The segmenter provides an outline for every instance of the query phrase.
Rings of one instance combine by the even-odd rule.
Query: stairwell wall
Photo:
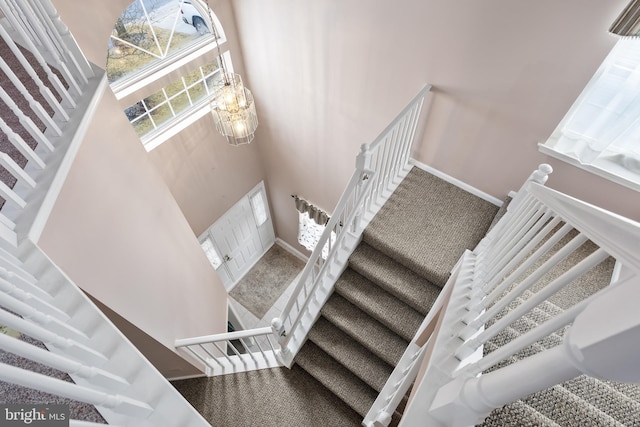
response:
[[[44,251],[67,273],[74,282],[106,306],[164,346],[164,353],[153,347],[165,375],[178,376],[194,373],[190,366],[174,363],[174,340],[185,337],[226,332],[227,294],[199,245],[191,227],[163,179],[150,159],[111,91],[107,90],[103,96],[39,242]],[[129,2],[125,1],[111,2],[94,0],[82,2],[60,0],[53,3],[90,60],[97,58],[98,42],[101,47],[103,66],[107,40],[116,19]],[[123,331],[144,353],[148,344],[136,338],[138,330]]]
[[[556,170],[550,181],[550,186],[630,217],[640,218],[640,213],[629,200],[638,199],[638,193],[538,153],[537,143],[546,140],[616,41],[606,31],[628,0],[605,2],[594,0],[515,2],[504,0],[472,1],[383,1],[333,0],[309,3],[292,0],[235,0],[233,4],[248,77],[261,115],[260,141],[278,236],[296,247],[296,216],[289,194],[299,194],[330,211],[335,205],[353,169],[353,160],[361,144],[371,142],[426,82],[435,87],[423,137],[417,143],[414,158],[498,198],[504,198],[510,190],[516,189],[539,163],[550,162]]]

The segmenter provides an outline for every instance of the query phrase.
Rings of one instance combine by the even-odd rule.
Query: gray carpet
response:
[[[364,417],[427,313],[435,301],[451,270],[465,249],[473,249],[489,227],[499,208],[414,167],[363,233],[362,241],[350,258],[348,267],[338,280],[334,292],[322,310],[322,315],[310,332],[307,342],[296,357],[296,363],[357,412]]]
[[[219,425],[244,426],[256,423],[268,426],[293,425],[315,425],[358,426],[401,356],[407,344],[437,296],[444,280],[464,249],[474,247],[490,225],[497,208],[466,193],[442,183],[436,178],[414,169],[365,231],[363,240],[349,259],[349,263],[296,359],[292,375],[297,378],[295,386],[289,386],[285,373],[244,375],[237,381],[238,391],[233,379],[213,379],[176,385],[184,393],[191,393],[189,400],[198,399],[196,407]],[[606,382],[582,376],[493,411],[481,427],[553,426],[640,426],[640,386]],[[490,352],[606,285],[609,281],[614,260],[608,259],[503,331],[485,346],[485,352]],[[234,416],[234,411],[251,407],[249,402],[238,404],[233,397],[228,402],[218,388],[221,381],[225,392],[253,396],[242,389],[262,390],[272,382],[274,387],[288,386],[306,398],[296,395],[295,405],[290,406],[285,400],[269,401],[281,414],[277,421],[259,409],[253,411],[251,421]],[[535,292],[594,250],[596,246],[589,242],[581,250],[547,274],[531,291]],[[562,329],[490,369],[495,369],[562,342]],[[300,413],[310,414],[316,409],[313,396],[319,396],[320,402],[332,401],[332,409],[321,420],[305,421],[311,424],[300,424]],[[571,233],[538,262],[542,262],[576,233]],[[502,312],[501,316],[532,294],[528,292]],[[261,409],[267,396],[251,397]],[[336,411],[356,415],[336,421]],[[400,225],[405,221],[411,221],[418,230]],[[450,202],[449,197],[461,198],[467,202]],[[450,218],[462,216],[462,223],[452,222]],[[398,424],[400,414],[396,413],[391,425]],[[392,238],[394,223],[400,236]],[[448,210],[464,210],[464,215]],[[198,384],[205,389],[197,391]]]
[[[299,367],[295,366],[290,370],[283,368],[256,371],[239,374],[172,382],[173,384],[198,411],[215,427],[246,427],[251,426],[274,427],[291,426],[320,427],[337,426],[357,426],[361,423],[358,414],[345,405],[334,395],[324,388],[315,380]]]
[[[266,253],[234,287],[229,294],[233,298],[258,318],[262,319],[267,312],[305,266],[304,262],[275,243]]]
[[[414,167],[394,193],[371,222],[364,234],[364,239],[368,244],[414,271],[437,286],[444,286],[451,270],[465,249],[473,249],[477,243],[485,234],[498,210],[496,206],[422,170]]]

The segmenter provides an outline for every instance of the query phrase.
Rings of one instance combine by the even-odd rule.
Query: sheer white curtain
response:
[[[318,243],[325,230],[329,217],[327,213],[309,203],[296,195],[293,195],[295,206],[299,213],[298,242],[308,250],[313,251]],[[323,247],[322,256],[325,260],[328,255],[329,245],[329,241]],[[332,246],[336,238],[336,233],[332,230],[330,238]]]
[[[544,145],[573,159],[583,165],[595,165],[599,167],[610,168],[612,173],[619,174],[625,171],[640,174],[640,107],[640,39],[621,39],[617,43],[565,117]]]

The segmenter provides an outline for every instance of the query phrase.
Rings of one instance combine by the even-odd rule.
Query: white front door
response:
[[[211,226],[199,239],[204,249],[208,254],[215,252],[214,256],[207,255],[228,290],[242,277],[275,242],[275,238],[265,192],[264,184],[260,183]],[[211,259],[217,258],[216,263]]]
[[[217,221],[212,229],[212,236],[218,247],[223,260],[226,264],[230,274],[234,281],[240,278],[259,258],[262,254],[263,250],[248,198],[244,198],[228,211],[221,219]]]

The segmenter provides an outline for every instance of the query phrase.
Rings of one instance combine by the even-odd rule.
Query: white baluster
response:
[[[0,379],[7,382],[42,391],[75,400],[92,404],[98,406],[102,406],[123,414],[145,418],[153,412],[153,408],[146,403],[129,398],[125,396],[114,394],[110,394],[62,380],[4,364],[0,364]]]
[[[40,93],[57,115],[58,115],[65,121],[69,121],[69,116],[68,114],[57,100],[51,91],[42,81],[27,59],[7,32],[2,25],[0,27],[0,35],[7,44],[24,69],[38,86]],[[0,1],[0,5],[2,5],[2,1]]]
[[[85,84],[89,78],[94,77],[95,73],[86,59],[75,40],[69,31],[68,27],[63,23],[57,11],[51,2],[35,1],[31,1],[43,9],[48,16],[52,24],[57,30],[55,33],[61,38],[61,42],[71,58],[78,70],[84,78]]]
[[[5,14],[5,16],[11,23],[13,28],[20,36],[25,44],[25,46],[35,58],[47,76],[49,81],[63,101],[67,103],[72,108],[76,108],[76,103],[56,74],[51,69],[37,48],[32,39],[23,26],[22,26],[13,13]],[[0,4],[7,4],[6,0],[0,0]]]
[[[6,92],[5,90],[0,87],[0,98],[9,106],[11,110],[18,118],[21,125],[38,144],[41,144],[47,148],[51,153],[55,149],[49,140],[32,120],[32,119],[25,114],[15,102]]]
[[[21,289],[3,278],[0,278],[0,291],[22,302],[38,311],[38,310],[44,314],[52,316],[63,322],[67,322],[70,318],[68,314],[48,302]],[[2,270],[0,269],[0,275]]]
[[[23,138],[11,129],[5,121],[0,117],[0,128],[7,136],[9,140],[12,144],[28,161],[33,162],[41,169],[44,169],[45,165],[44,161],[35,153],[23,139]]]
[[[465,337],[476,332],[478,327],[483,324],[496,315],[526,290],[532,286],[550,270],[588,240],[586,236],[580,234],[576,236],[567,244],[554,254],[533,272],[514,287],[507,295],[503,297],[503,293],[513,285],[518,278],[523,274],[566,234],[573,228],[569,225],[565,225],[557,232],[530,257],[512,273],[482,301],[480,306],[474,311],[479,315],[472,318],[465,316],[464,322],[471,326],[461,333]],[[478,313],[491,305],[494,304],[491,309],[480,315]]]
[[[32,345],[15,338],[0,334],[0,346],[3,350],[61,371],[76,375],[80,377],[91,381],[92,383],[105,388],[114,388],[118,390],[122,390],[129,386],[129,382],[122,378],[104,370],[83,364],[77,361]]]
[[[430,409],[430,415],[439,420],[445,425],[454,427],[479,424],[494,409],[538,391],[545,389],[562,382],[576,377],[581,373],[571,362],[564,346],[559,346],[552,349],[544,351],[495,371],[474,378],[458,378],[443,386],[437,393]]]
[[[8,154],[0,152],[0,165],[7,169],[16,180],[21,182],[32,189],[36,187],[36,183]]]
[[[101,366],[109,360],[104,355],[93,349],[72,339],[54,333],[43,327],[30,322],[12,314],[4,310],[0,310],[0,323],[10,328],[32,337],[48,345],[50,344],[64,351],[65,353],[85,362],[97,366]]]
[[[62,135],[62,131],[58,125],[49,115],[40,103],[36,100],[9,66],[1,57],[0,60],[0,68],[27,101],[32,111],[36,114],[38,118],[45,126],[48,130],[58,136]]]
[[[510,324],[524,315],[533,308],[586,272],[606,259],[610,255],[602,249],[598,249],[580,262],[568,270],[508,313],[475,337],[470,339],[466,342],[456,351],[455,355],[461,360],[473,353],[478,347],[495,336]]]
[[[0,293],[0,305],[21,316],[30,321],[42,326],[55,333],[78,340],[84,340],[89,339],[85,333],[53,316],[42,312],[20,300],[16,297],[21,297],[30,302],[31,299],[36,300],[36,298],[30,297],[22,291],[15,288],[15,296],[2,293]],[[47,303],[42,302],[43,306],[48,307]],[[55,311],[55,306],[50,309]]]

